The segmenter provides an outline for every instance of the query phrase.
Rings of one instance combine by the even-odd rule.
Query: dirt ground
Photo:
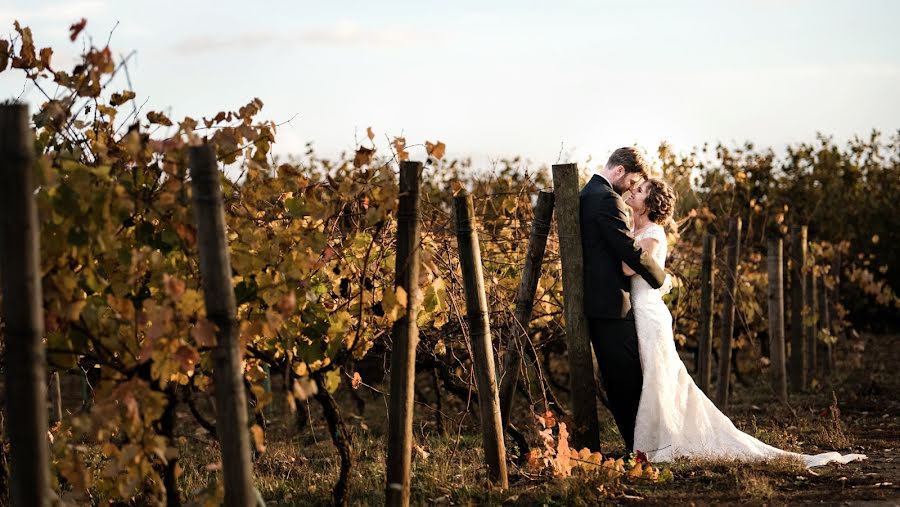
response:
[[[838,349],[836,373],[820,381],[807,393],[792,395],[788,404],[775,402],[765,372],[758,372],[758,361],[746,356],[740,367],[745,384],[735,385],[728,413],[739,428],[777,447],[809,454],[833,450],[868,454],[868,461],[805,470],[796,463],[679,462],[660,465],[672,470],[674,480],[663,482],[597,480],[585,477],[561,479],[532,475],[510,464],[510,489],[503,492],[489,486],[483,461],[476,406],[460,421],[466,403],[445,392],[442,406],[444,433],[437,432],[432,375],[423,373],[417,380],[417,400],[414,433],[412,504],[419,505],[580,505],[644,503],[652,505],[785,504],[900,505],[900,375],[900,335],[864,335]],[[339,461],[317,403],[300,408],[308,412],[309,420],[298,427],[296,417],[288,413],[276,387],[276,401],[269,410],[266,452],[256,457],[255,470],[257,486],[268,505],[330,505],[332,488],[337,478]],[[383,505],[387,403],[384,394],[363,387],[358,391],[339,389],[338,400],[354,441],[356,461],[351,473],[350,496],[352,505]],[[188,504],[199,499],[214,486],[217,474],[210,465],[219,460],[216,444],[185,412],[177,414],[181,422],[181,492]],[[622,445],[610,415],[601,409],[602,443],[605,452],[622,453]],[[534,448],[539,446],[537,423],[530,424],[526,403],[520,402],[515,419]],[[385,392],[386,384],[375,387]]]
[[[600,503],[646,503],[652,505],[769,504],[819,503],[857,505],[900,505],[900,377],[895,373],[900,364],[900,335],[865,335],[838,349],[836,373],[816,381],[810,392],[792,395],[788,404],[775,402],[765,372],[755,372],[752,357],[741,363],[745,384],[735,385],[728,413],[739,428],[777,447],[810,454],[832,450],[868,454],[866,461],[807,470],[792,461],[761,464],[726,462],[679,462],[661,465],[672,469],[674,480],[662,483],[623,480],[613,484],[577,477],[565,480],[534,477],[511,465],[509,491],[490,490],[485,477],[476,416],[471,414],[460,426],[454,416],[463,410],[463,403],[446,394],[444,405],[446,437],[437,434],[427,375],[421,379],[415,433],[413,503],[449,505],[497,504],[510,505],[588,505]],[[336,476],[336,456],[312,404],[313,425],[291,439],[290,450],[276,446],[257,465],[265,500],[284,505],[330,502],[330,489]],[[380,393],[358,393],[367,402],[361,412],[354,413],[352,399],[343,400],[359,454],[351,486],[352,504],[383,504],[384,418],[386,406]],[[610,453],[622,453],[622,444],[608,413],[602,413],[603,447]],[[283,480],[267,472],[270,465],[282,476],[295,477],[300,481]],[[536,447],[536,424],[525,432]],[[527,408],[520,406],[519,421],[527,421]]]
[[[869,460],[842,465],[832,465],[788,473],[778,467],[716,464],[708,468],[685,464],[674,464],[675,480],[667,484],[637,488],[637,495],[650,504],[703,504],[741,502],[787,504],[814,503],[860,505],[900,505],[900,376],[896,373],[900,364],[900,335],[864,335],[838,358],[839,371],[807,394],[791,396],[790,405],[773,403],[768,389],[762,386],[735,389],[735,402],[728,413],[739,427],[776,446],[811,454],[833,450],[866,454]],[[828,408],[837,399],[840,424],[836,424]]]

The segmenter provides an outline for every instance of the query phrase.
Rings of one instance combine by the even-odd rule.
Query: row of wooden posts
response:
[[[44,348],[38,226],[32,183],[33,148],[26,105],[0,105],[0,250],[6,347],[7,419],[11,465],[11,501],[13,505],[47,505],[50,493]],[[528,328],[555,205],[563,279],[564,311],[570,372],[593,372],[592,352],[583,311],[583,261],[580,238],[578,173],[576,164],[559,164],[552,167],[554,191],[539,193],[516,302],[515,317],[504,359],[504,376],[498,384],[472,196],[464,193],[454,197],[454,214],[480,412],[485,458],[492,482],[504,489],[508,484],[503,433],[509,419],[522,362],[522,344],[529,339]],[[208,317],[217,327],[217,344],[213,351],[217,433],[221,449],[226,505],[254,505],[254,493],[245,395],[219,170],[213,149],[206,145],[189,149],[203,293]],[[410,489],[415,360],[418,339],[417,304],[408,304],[393,328],[385,495],[387,505],[409,505]],[[396,287],[405,289],[409,303],[419,300],[419,248],[421,239],[420,190],[422,163],[406,161],[400,165],[396,269]],[[781,397],[787,397],[782,285],[781,240],[769,244],[770,327],[774,390]],[[595,375],[570,375],[573,444],[580,447],[600,448]],[[719,364],[718,401],[721,407],[727,402],[737,266],[741,220],[735,219],[730,236]],[[711,371],[713,276],[715,237],[704,238],[701,299],[700,385],[709,393]],[[802,333],[805,285],[794,280],[791,369],[793,384],[798,389],[807,386],[807,365],[815,363],[815,335]],[[801,281],[806,228],[798,232],[803,241],[794,240],[794,273]]]
[[[791,237],[790,288],[791,318],[790,355],[786,352],[784,274],[787,264],[781,238],[770,238],[767,243],[767,282],[769,353],[772,389],[779,399],[787,400],[789,383],[792,391],[801,391],[809,387],[819,367],[827,373],[833,366],[833,355],[831,345],[818,339],[819,329],[831,330],[829,292],[824,279],[809,267],[812,261],[807,252],[807,226],[796,225],[792,229]],[[739,268],[741,219],[733,218],[729,232],[725,267],[717,383],[714,400],[719,407],[724,409],[728,404],[731,372],[732,343]],[[704,236],[701,269],[701,289],[698,367],[699,387],[712,398],[712,366],[715,278],[713,273],[716,259],[716,238],[712,233]]]
[[[478,238],[474,231],[474,216],[471,196],[465,194],[454,197],[454,214],[480,408],[485,458],[491,480],[504,489],[507,485],[503,432],[507,426],[522,363],[522,344],[529,339],[528,327],[555,205],[559,207],[556,220],[562,273],[565,326],[569,372],[593,372],[593,358],[584,311],[583,262],[580,227],[578,172],[576,164],[560,164],[552,166],[553,192],[539,192],[520,282],[517,293],[515,312],[504,359],[504,373],[498,393]],[[387,496],[389,505],[408,505],[415,345],[417,340],[415,306],[409,304],[406,315],[395,323],[391,379],[391,400]],[[814,373],[818,348],[825,345],[817,339],[818,326],[809,316],[817,312],[823,325],[829,326],[827,293],[824,280],[807,267],[807,226],[793,228],[791,272],[792,308],[790,370],[793,390],[807,389]],[[408,301],[414,301],[418,268],[418,181],[422,164],[406,161],[400,168],[400,205],[398,224],[397,284],[409,293]],[[778,398],[787,399],[788,394],[784,315],[784,261],[780,237],[768,240],[768,302],[772,387]],[[715,401],[723,410],[728,403],[740,256],[741,219],[736,217],[731,223],[727,248],[718,368]],[[699,357],[700,386],[711,396],[714,295],[715,235],[704,236],[701,270],[701,321]],[[600,449],[595,375],[570,375],[573,445]],[[825,349],[824,367],[831,369],[832,359],[830,344]]]
[[[28,107],[22,104],[0,104],[0,277],[2,284],[6,355],[6,424],[10,447],[10,503],[15,506],[51,505],[45,348],[42,342],[44,331],[42,304],[39,228],[34,197],[33,164],[33,137],[28,126]],[[220,173],[212,146],[204,145],[190,149],[193,196],[203,290],[207,316],[217,327],[217,344],[213,351],[217,433],[222,455],[226,506],[253,506],[256,500],[252,479],[246,399],[244,389],[235,300],[226,235]]]

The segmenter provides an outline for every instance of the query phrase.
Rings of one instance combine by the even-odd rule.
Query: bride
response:
[[[842,455],[832,452],[815,455],[805,455],[781,450],[766,444],[736,428],[729,418],[720,411],[695,384],[677,353],[673,337],[672,318],[659,290],[653,289],[627,266],[623,264],[624,273],[632,278],[631,296],[636,325],[643,376],[643,382],[634,435],[634,448],[644,451],[652,461],[663,462],[679,457],[694,457],[750,460],[788,456],[801,459],[807,467],[820,466],[833,461],[844,463],[867,457],[859,454]],[[626,202],[633,210],[635,241],[663,267],[667,252],[666,234],[662,225],[672,218],[676,196],[669,185],[659,179],[649,179],[633,190]]]

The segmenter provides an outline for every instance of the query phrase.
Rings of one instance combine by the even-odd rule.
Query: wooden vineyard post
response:
[[[552,167],[560,256],[562,267],[563,297],[569,371],[581,374],[569,374],[573,422],[572,434],[574,448],[579,449],[586,447],[593,450],[600,449],[600,432],[597,411],[597,394],[587,321],[584,311],[584,289],[583,256],[581,239],[579,189],[576,164],[557,164]]]
[[[714,291],[715,287],[713,272],[715,264],[716,250],[716,239],[714,235],[707,233],[704,237],[701,270],[700,317],[699,338],[699,387],[705,394],[710,395],[712,362],[713,312]]]
[[[471,195],[463,193],[454,197],[454,210],[456,230],[463,281],[476,381],[479,397],[484,452],[491,480],[504,489],[508,488],[505,444],[503,434],[490,328],[488,306],[484,285],[479,240],[475,229],[474,208]]]
[[[50,374],[49,391],[49,400],[50,404],[49,421],[50,427],[61,421],[62,417],[61,389],[59,372],[55,370]]]
[[[768,274],[768,304],[770,355],[770,366],[772,370],[772,388],[780,400],[787,400],[787,379],[785,349],[783,279],[783,243],[781,238],[770,238],[768,242],[767,270]]]
[[[418,283],[420,267],[420,189],[422,166],[421,162],[403,161],[400,167],[399,184],[399,202],[397,224],[396,269],[396,289],[405,291],[408,303],[402,315],[393,325],[392,332],[393,344],[391,358],[388,443],[385,498],[388,506],[409,506],[415,367],[415,355],[418,338],[417,320],[419,291]]]
[[[740,238],[742,226],[740,217],[735,217],[732,223],[727,251],[727,266],[725,272],[725,288],[724,293],[720,348],[717,385],[717,403],[720,409],[724,410],[728,403],[731,367],[732,342],[734,329],[735,307],[737,293],[739,256],[740,252]]]
[[[50,505],[50,472],[49,461],[46,359],[42,340],[44,325],[39,248],[39,226],[33,192],[33,142],[28,123],[28,107],[23,104],[0,104],[0,277],[2,281],[5,351],[6,425],[10,446],[10,501],[13,506]]]
[[[818,288],[819,296],[818,300],[819,306],[819,316],[820,328],[825,332],[829,339],[833,339],[833,331],[831,323],[828,294],[828,290],[826,276],[823,274],[818,280]],[[827,342],[819,342],[821,345],[820,349],[821,353],[820,363],[822,367],[823,374],[831,374],[833,365],[833,356],[832,345],[830,341]]]
[[[553,193],[541,191],[538,195],[533,218],[531,233],[527,247],[524,267],[517,294],[514,320],[507,345],[504,361],[504,375],[501,381],[499,395],[502,421],[504,429],[508,423],[522,364],[522,340],[530,340],[528,330],[534,303],[534,299],[541,272],[541,268],[552,218],[554,203]]]
[[[805,307],[806,311],[804,316],[806,343],[806,359],[808,375],[808,382],[812,383],[813,378],[817,376],[817,352],[818,316],[817,293],[817,276],[813,262],[810,258],[808,262],[812,264],[809,268],[805,276],[806,290],[806,303]]]
[[[792,229],[791,256],[791,338],[790,371],[791,389],[795,392],[801,391],[807,387],[807,362],[803,319],[805,302],[805,288],[804,273],[806,260],[807,238],[807,226],[794,225]]]
[[[247,423],[247,406],[241,361],[242,353],[239,342],[235,297],[232,282],[230,260],[225,230],[225,221],[220,174],[212,145],[190,147],[190,155],[193,203],[197,227],[200,268],[207,316],[217,327],[217,343],[213,351],[213,378],[215,386],[216,416],[216,434],[221,447],[225,506],[247,506],[255,503],[252,475],[249,434]]]

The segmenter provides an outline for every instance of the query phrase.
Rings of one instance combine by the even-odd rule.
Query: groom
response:
[[[636,244],[628,223],[628,212],[621,195],[648,176],[643,158],[636,149],[625,147],[615,151],[599,174],[595,174],[580,192],[580,218],[584,264],[584,308],[588,323],[590,338],[597,358],[602,380],[616,424],[625,442],[627,452],[632,452],[635,422],[642,388],[642,375],[635,324],[629,297],[630,279],[624,275],[622,268],[623,261],[654,288],[661,288],[666,278],[662,268]]]

